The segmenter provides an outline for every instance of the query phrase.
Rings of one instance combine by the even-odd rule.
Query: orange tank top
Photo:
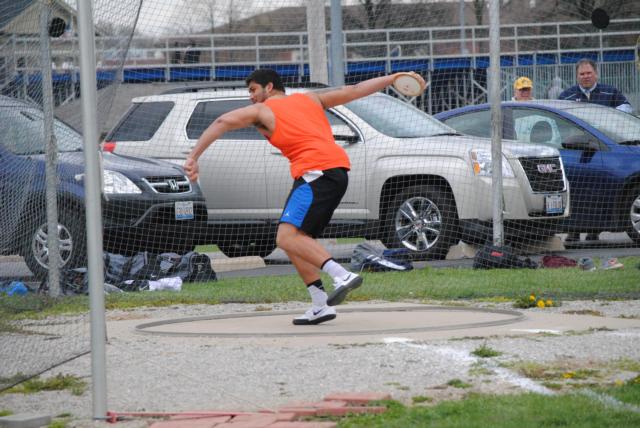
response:
[[[323,170],[341,167],[350,169],[350,161],[344,149],[335,143],[330,125],[321,106],[304,94],[298,93],[281,98],[267,99],[264,103],[273,113],[275,117],[275,128],[269,140],[272,145],[279,149],[290,162],[290,169],[292,177],[297,179],[309,171],[316,170]]]

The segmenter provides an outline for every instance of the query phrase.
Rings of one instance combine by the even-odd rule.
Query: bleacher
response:
[[[99,86],[103,87],[115,82],[132,83],[242,80],[256,68],[267,67],[275,69],[289,81],[304,82],[309,80],[310,70],[306,59],[306,32],[285,33],[223,34],[194,34],[168,37],[164,40],[134,37],[126,61],[124,52],[103,47],[121,45],[114,36],[96,39],[98,63],[97,78]],[[486,72],[489,62],[487,25],[466,27],[465,39],[451,39],[450,35],[457,27],[369,30],[350,30],[344,32],[344,70],[346,83],[356,82],[364,78],[399,71],[413,70],[423,74],[431,83],[424,99],[418,103],[431,113],[472,102],[482,101],[486,91]],[[504,25],[502,29],[501,65],[505,100],[511,96],[509,80],[516,75],[527,75],[535,79],[535,97],[542,99],[553,78],[560,77],[566,86],[574,83],[573,65],[581,58],[588,57],[601,64],[601,80],[616,84],[636,103],[639,98],[636,37],[638,33],[628,28],[640,28],[640,18],[611,21],[610,31],[597,30],[588,22],[574,22]],[[10,75],[5,74],[0,84],[3,93],[28,98],[30,91],[37,90],[41,78],[39,69],[35,66],[38,53],[30,51],[30,38],[17,38],[0,46],[0,63],[13,64]],[[57,105],[75,99],[79,91],[79,64],[76,39],[69,38],[52,48],[52,58],[72,59],[65,67],[52,69]],[[225,46],[222,41],[230,38],[252,40],[241,46]],[[460,55],[460,42],[467,46],[470,54]],[[286,41],[273,43],[274,36]],[[364,56],[362,48],[366,45],[368,53]],[[184,62],[176,61],[176,57],[185,58]],[[175,41],[185,39],[183,45]]]

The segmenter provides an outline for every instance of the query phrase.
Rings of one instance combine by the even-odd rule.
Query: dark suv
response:
[[[203,197],[198,184],[190,183],[179,166],[167,162],[105,153],[102,160],[103,170],[103,183],[102,202],[104,247],[107,251],[125,254],[141,251],[182,253],[193,249],[208,217]],[[38,277],[46,277],[48,264],[45,163],[45,148],[43,134],[43,116],[41,110],[22,101],[0,96],[0,231],[0,254],[21,254],[31,271]],[[63,265],[69,267],[85,265],[86,253],[84,166],[83,142],[80,134],[62,122],[55,119],[54,128],[58,148],[56,193],[57,191],[59,246]]]

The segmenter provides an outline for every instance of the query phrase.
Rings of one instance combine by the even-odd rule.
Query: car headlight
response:
[[[476,176],[492,176],[492,157],[490,152],[475,149],[470,151],[470,155],[473,171]],[[516,177],[508,161],[503,154],[502,163],[502,176],[511,178]]]
[[[108,170],[104,170],[103,175],[103,190],[105,194],[138,194],[142,193],[142,190],[128,178],[119,172]]]

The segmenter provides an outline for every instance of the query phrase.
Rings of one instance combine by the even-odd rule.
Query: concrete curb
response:
[[[212,257],[212,254],[207,254],[211,260],[211,266],[215,272],[223,272],[239,270],[257,269],[267,267],[264,261],[261,257],[255,256],[240,257],[230,258],[216,258]]]

